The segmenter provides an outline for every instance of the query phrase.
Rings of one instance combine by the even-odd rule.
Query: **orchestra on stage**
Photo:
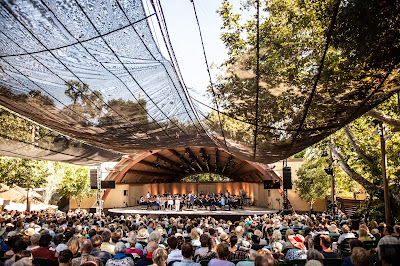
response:
[[[180,211],[185,207],[188,209],[198,209],[202,208],[211,210],[215,210],[214,206],[226,210],[242,208],[251,204],[250,197],[246,197],[246,192],[243,188],[239,190],[239,195],[233,195],[228,190],[224,193],[220,192],[221,193],[194,193],[190,192],[187,194],[173,194],[167,193],[160,195],[151,195],[149,191],[146,196],[141,196],[138,202],[143,208],[147,208],[165,210],[171,210]]]

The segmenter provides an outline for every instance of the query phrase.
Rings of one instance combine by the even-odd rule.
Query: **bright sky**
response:
[[[190,0],[161,0],[161,3],[170,37],[185,83],[192,93],[199,95],[204,95],[209,83],[209,79],[201,44],[198,27],[196,21],[192,4]],[[227,56],[227,52],[223,43],[220,39],[222,21],[216,11],[221,4],[222,0],[195,0],[196,9],[200,24],[209,65],[212,66],[212,79],[215,83],[217,72],[216,66],[219,66]],[[162,38],[157,37],[160,48],[164,47]],[[158,28],[158,25],[153,15],[153,25]],[[146,4],[149,0],[144,0],[145,9],[147,9]]]

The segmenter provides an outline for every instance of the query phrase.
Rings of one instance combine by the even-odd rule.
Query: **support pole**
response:
[[[388,183],[386,169],[387,160],[386,156],[385,143],[385,136],[384,127],[382,122],[380,122],[378,128],[380,136],[381,159],[382,174],[384,190],[384,195],[385,215],[386,223],[387,225],[391,225],[391,216],[390,201],[390,197],[388,187]]]
[[[103,207],[102,197],[101,182],[101,165],[98,165],[97,168],[97,202],[96,213],[101,216],[102,215]]]
[[[336,214],[336,202],[335,185],[334,167],[333,163],[334,163],[331,149],[329,149],[330,164],[331,170],[331,195],[332,213],[334,217]]]

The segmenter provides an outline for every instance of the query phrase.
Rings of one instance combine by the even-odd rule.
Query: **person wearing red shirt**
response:
[[[40,237],[39,244],[40,247],[36,249],[32,250],[32,254],[34,258],[46,258],[51,260],[52,261],[56,261],[57,263],[57,258],[54,256],[56,252],[49,250],[49,245],[51,241],[51,237],[49,234],[45,234]]]

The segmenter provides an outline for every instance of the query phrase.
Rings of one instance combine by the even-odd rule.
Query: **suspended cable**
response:
[[[48,52],[60,63],[73,75],[83,84],[85,83],[71,70],[56,56],[55,56],[53,52],[48,50],[48,48],[22,23],[17,17],[12,10],[11,10],[3,3],[1,3],[6,10],[14,17],[14,19],[18,21],[20,25],[24,27],[24,29],[28,31],[30,35],[36,39],[43,47],[47,49]],[[106,103],[102,98],[98,96],[96,92],[91,90],[89,87],[88,89],[99,99],[109,108],[122,118],[126,120],[127,122],[131,122],[130,121],[126,119]],[[32,55],[29,55],[42,65],[49,71],[54,75],[56,76],[65,82],[67,82],[57,74],[54,72],[49,68]],[[81,91],[82,95],[83,96],[96,107],[99,111],[103,113],[102,109],[100,108],[90,99]],[[146,131],[142,130],[147,136],[152,137]],[[12,42],[14,40],[10,39],[3,31],[2,34],[9,38]],[[138,126],[131,124],[135,127],[139,127]],[[120,126],[119,123],[115,123],[119,126]],[[45,6],[52,12],[46,5]],[[17,43],[16,44],[21,48]]]
[[[77,40],[77,41],[93,59],[97,62],[107,71],[119,80],[130,93],[134,98],[135,100],[139,105],[146,113],[163,131],[166,135],[167,136],[172,139],[172,138],[163,128],[156,120],[153,116],[149,114],[149,113],[146,109],[136,97],[130,90],[128,86],[123,82],[121,78],[107,68],[106,68],[104,64],[97,59],[80,41],[73,36],[73,35],[67,28],[58,18],[54,12],[46,5],[43,0],[41,0],[42,4],[51,12],[54,17],[70,35],[71,36]],[[109,43],[106,43],[103,36],[101,36],[100,32],[95,28],[100,37],[108,46],[110,48],[108,44]],[[151,137],[154,138],[154,137],[150,135],[146,130],[141,129],[146,135]],[[115,57],[115,52],[114,52],[110,49],[113,53]],[[139,126],[133,125],[136,127],[142,128]],[[119,62],[121,63],[121,61],[118,57]],[[110,106],[109,108],[113,110]],[[125,119],[126,120],[129,122],[129,120]],[[94,27],[93,23],[92,26]],[[118,114],[116,111],[115,112]]]
[[[161,31],[162,36],[170,58],[174,68],[174,70],[180,82],[184,92],[185,97],[197,121],[207,135],[208,137],[208,132],[203,126],[198,116],[197,111],[194,107],[189,95],[188,89],[185,83],[177,60],[175,54],[171,41],[166,23],[162,7],[160,1],[156,0],[159,11],[158,13],[153,0],[151,1],[152,5],[157,18],[158,23]],[[164,33],[165,30],[165,35]]]
[[[221,133],[223,137],[225,146],[228,152],[229,152],[229,148],[227,144],[225,136],[220,115],[219,107],[216,95],[213,84],[210,70],[208,62],[204,44],[200,25],[195,5],[194,0],[190,0],[192,3],[193,8],[199,32],[202,48],[206,66],[208,75],[209,77],[210,87],[212,91],[214,99],[214,103],[215,103],[218,114],[218,116],[220,127]]]
[[[293,146],[303,126],[304,122],[306,118],[314,96],[316,91],[317,85],[321,76],[322,71],[324,64],[325,58],[328,50],[335,25],[338,13],[341,0],[338,0],[335,4],[333,8],[333,12],[332,16],[326,35],[326,41],[324,50],[320,62],[314,83],[310,94],[306,101],[305,106],[302,117],[300,121],[298,129],[295,134],[288,149],[287,150],[285,156],[289,153]]]
[[[185,104],[173,80],[164,64],[160,60],[156,59],[152,52],[150,50],[147,45],[143,40],[142,38],[138,33],[134,26],[132,26],[132,28],[139,38],[146,49],[150,54],[153,58],[153,59],[158,61],[163,67],[172,85],[175,89],[177,93],[180,100],[184,106],[191,121],[194,125],[198,133],[202,136],[201,132],[199,131],[190,114],[187,109]],[[118,0],[116,0],[116,2],[119,8],[123,13],[126,19],[130,22],[130,19],[127,15],[125,11],[120,4]],[[176,126],[181,130],[187,135],[185,131],[181,129],[177,124]],[[165,39],[163,34],[164,41],[165,43]],[[168,52],[168,46],[166,44]],[[173,122],[172,120],[169,121]]]
[[[256,155],[257,147],[258,124],[258,119],[259,112],[258,108],[259,102],[259,78],[260,72],[259,67],[260,55],[259,51],[260,47],[259,38],[259,15],[260,17],[259,11],[260,5],[259,0],[256,0],[257,9],[256,18],[256,107],[255,105],[256,111],[255,121],[254,140],[254,146],[253,150],[254,150],[253,158],[255,159]]]
[[[136,84],[148,98],[159,110],[164,116],[182,132],[186,135],[189,136],[185,131],[181,129],[178,125],[165,114],[158,106],[148,94],[139,83],[133,76],[132,74],[127,68],[120,58],[116,53],[111,47],[107,41],[102,37],[102,41],[104,42],[120,63],[128,74]],[[88,21],[98,34],[100,34],[100,32],[94,24],[86,12],[77,0],[75,0],[76,5],[80,8],[81,11],[85,16]],[[166,130],[160,125],[159,126],[165,133],[168,137],[172,138]],[[132,96],[136,98],[132,92],[128,89]]]
[[[155,14],[153,13],[141,19],[124,26],[103,34],[98,35],[91,38],[79,41],[77,41],[73,43],[61,46],[38,51],[28,52],[16,54],[2,55],[0,55],[0,58],[5,57],[12,57],[29,55],[41,53],[45,52],[58,50],[74,46],[80,43],[85,43],[108,35],[127,28],[133,26],[133,25],[138,23],[149,18]],[[42,4],[44,4],[50,12],[54,14],[52,10],[41,0]],[[142,60],[147,60],[151,61],[149,59],[131,58],[129,59]]]

